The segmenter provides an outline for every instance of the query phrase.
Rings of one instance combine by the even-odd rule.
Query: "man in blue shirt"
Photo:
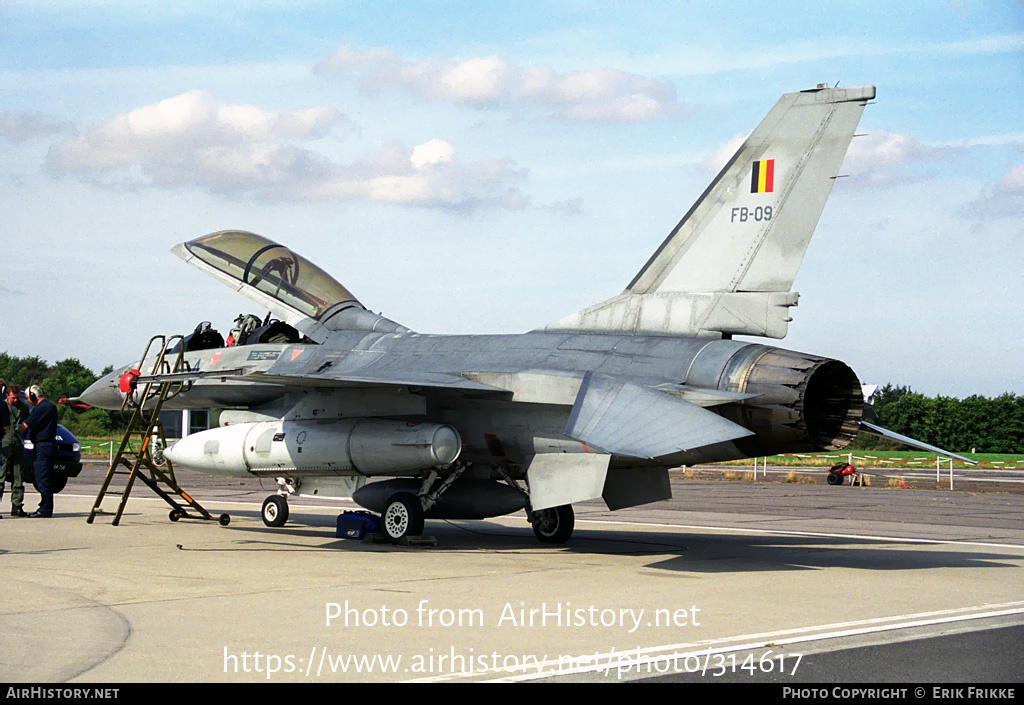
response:
[[[41,496],[39,508],[28,516],[34,518],[51,518],[53,511],[53,471],[56,448],[56,437],[58,421],[58,413],[56,405],[44,398],[41,388],[37,385],[32,385],[26,390],[32,409],[22,426],[22,430],[31,430],[35,453],[33,468],[36,486]]]

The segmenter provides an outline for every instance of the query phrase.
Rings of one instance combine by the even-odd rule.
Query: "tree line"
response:
[[[944,396],[926,397],[905,386],[887,384],[876,390],[872,400],[880,425],[896,432],[952,451],[969,452],[973,449],[980,453],[1024,453],[1024,397],[1009,393],[993,398],[975,395],[962,399]],[[18,357],[0,352],[0,378],[25,388],[31,384],[39,384],[47,398],[53,401],[77,396],[100,377],[114,369],[108,366],[97,375],[72,357],[50,365],[38,357]],[[61,423],[77,436],[105,436],[122,432],[126,426],[119,413],[96,409],[83,410],[66,405],[58,405]],[[899,447],[895,442],[861,433],[852,446],[858,449],[893,449]]]
[[[942,396],[928,397],[913,391],[910,387],[887,384],[877,389],[872,399],[874,408],[879,418],[878,425],[896,432],[954,452],[1002,453],[1015,454],[1024,453],[1024,396],[1008,393],[992,398],[974,394],[964,399]],[[856,449],[893,449],[901,446],[895,442],[861,433],[853,444]]]

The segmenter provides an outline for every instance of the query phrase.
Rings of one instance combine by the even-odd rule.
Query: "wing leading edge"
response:
[[[314,373],[308,374],[276,374],[236,368],[220,371],[199,371],[142,376],[138,378],[138,384],[172,382],[184,382],[215,378],[220,381],[232,380],[308,388],[323,387],[401,386],[443,390],[457,390],[476,393],[497,393],[510,396],[511,392],[502,388],[477,382],[458,375],[426,372],[390,373],[386,375]]]

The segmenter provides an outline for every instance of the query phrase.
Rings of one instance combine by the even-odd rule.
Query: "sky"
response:
[[[518,333],[549,323],[621,292],[731,154],[783,93],[817,85],[877,86],[793,287],[801,296],[786,339],[767,343],[844,360],[865,383],[906,385],[927,395],[1024,394],[1024,10],[1022,2],[571,2],[424,1],[420,2],[73,2],[8,0],[0,5],[0,203],[4,222],[0,278],[1,351],[55,361],[73,356],[95,371],[137,359],[151,334],[188,333],[206,319],[226,335],[236,314],[265,312],[169,253],[173,245],[222,229],[252,230],[296,250],[336,277],[367,307],[422,333]]]

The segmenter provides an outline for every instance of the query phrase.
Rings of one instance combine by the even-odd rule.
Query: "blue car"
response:
[[[54,467],[53,492],[58,493],[66,486],[68,477],[77,477],[81,472],[83,465],[81,461],[81,448],[78,439],[63,425],[58,424],[56,437],[57,441]],[[34,459],[34,446],[30,436],[24,441],[25,457],[25,469],[23,481],[35,485],[34,474],[32,466]]]

